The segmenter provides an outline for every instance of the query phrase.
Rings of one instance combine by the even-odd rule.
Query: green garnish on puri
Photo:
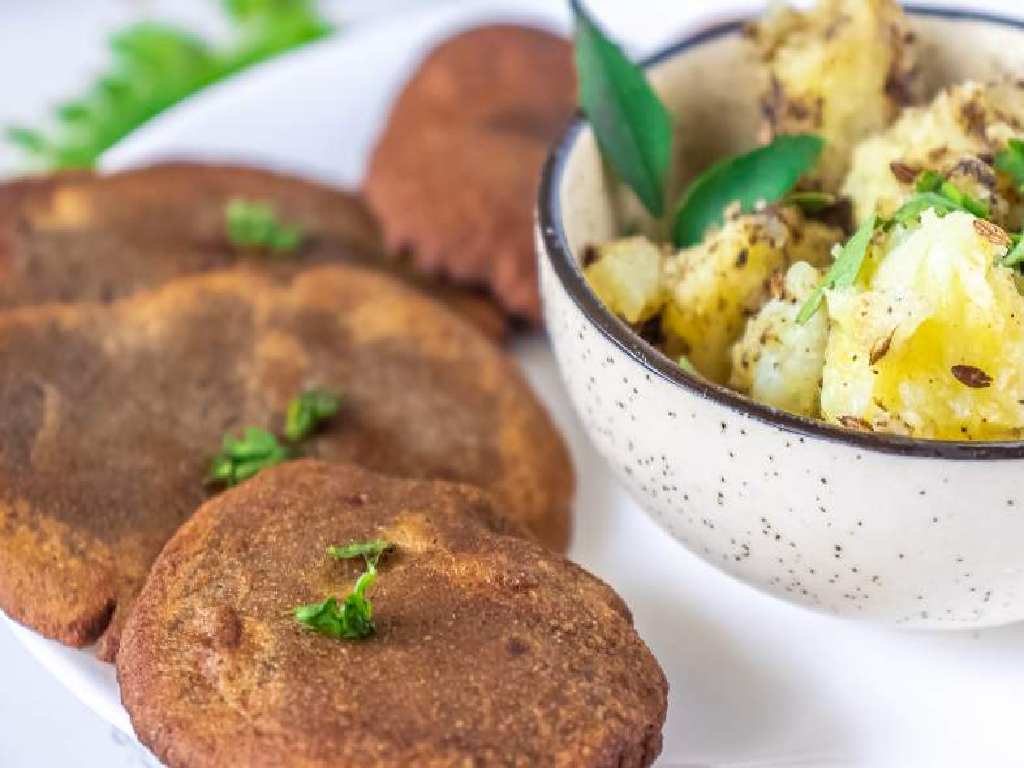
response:
[[[336,394],[321,390],[311,390],[303,393],[290,401],[286,415],[285,436],[289,441],[296,442],[305,438],[309,435],[323,422],[336,415],[340,404],[340,397]]]
[[[352,542],[344,546],[330,546],[327,551],[328,555],[336,559],[343,560],[363,557],[367,564],[375,565],[383,554],[394,550],[395,546],[392,542],[379,539],[376,539],[364,542]]]
[[[215,45],[171,24],[148,22],[129,27],[116,34],[111,41],[112,66],[87,93],[56,108],[57,127],[50,133],[18,126],[7,128],[7,138],[37,165],[48,169],[91,168],[102,153],[156,115],[211,84],[280,53],[333,32],[331,25],[319,15],[312,0],[223,0],[230,31],[229,40]]]
[[[337,598],[331,596],[322,602],[296,607],[293,612],[295,620],[303,626],[324,635],[338,639],[357,640],[365,638],[374,632],[372,603],[366,596],[366,592],[375,581],[377,576],[376,566],[382,554],[393,551],[396,545],[380,539],[361,543],[354,542],[342,547],[328,547],[328,554],[339,559],[349,559],[362,556],[365,560],[367,569],[358,579],[351,593],[339,604]]]
[[[247,427],[240,438],[229,433],[224,436],[222,452],[213,459],[207,482],[233,487],[255,476],[262,470],[293,459],[296,455],[294,449],[281,445],[276,437],[271,433],[255,427]]]
[[[744,212],[752,211],[759,202],[770,203],[780,199],[792,190],[802,175],[814,166],[823,148],[823,140],[814,135],[786,135],[777,137],[769,144],[740,155],[727,158],[715,164],[695,180],[684,194],[676,215],[673,230],[674,244],[680,248],[692,246],[702,240],[708,228],[721,223],[724,210],[737,201]]]
[[[286,225],[280,221],[274,208],[266,203],[237,199],[233,199],[226,205],[225,218],[228,239],[233,245],[243,248],[265,249],[275,253],[284,254],[294,253],[301,247],[303,238],[301,232],[297,227]]]

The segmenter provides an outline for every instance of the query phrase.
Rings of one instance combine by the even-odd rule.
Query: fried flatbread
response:
[[[403,91],[374,152],[364,185],[368,200],[380,218],[387,243],[393,251],[408,252],[418,265],[466,284],[487,286],[511,314],[539,322],[540,313],[533,239],[533,210],[542,167],[549,148],[571,115],[575,102],[575,78],[570,45],[562,38],[528,27],[499,25],[478,28],[452,38],[431,53]]]
[[[208,503],[175,536],[159,558],[130,618],[117,665],[122,697],[140,740],[171,767],[254,766],[555,766],[634,768],[649,765],[660,752],[668,685],[657,662],[633,628],[628,609],[609,587],[573,564],[527,540],[494,533],[495,516],[485,495],[467,486],[386,478],[341,465],[302,462],[267,471],[251,482]],[[397,549],[382,559],[370,593],[376,632],[359,642],[333,639],[302,628],[289,613],[295,606],[347,595],[364,564],[330,560],[326,547],[377,538],[395,542]]]
[[[183,279],[162,289],[109,305],[54,305],[10,311],[0,316],[0,506],[0,607],[17,620],[64,643],[84,646],[103,636],[102,656],[113,658],[125,613],[161,547],[205,498],[204,479],[225,431],[250,426],[279,430],[290,399],[305,389],[320,388],[342,392],[342,410],[321,434],[305,446],[306,453],[399,476],[463,481],[489,490],[504,513],[549,547],[564,549],[569,536],[573,472],[561,437],[509,358],[454,314],[381,273],[341,266],[304,270],[290,284],[238,269]]]
[[[456,309],[497,341],[504,338],[508,327],[496,305],[480,293],[420,275],[411,265],[386,257],[377,223],[358,196],[298,178],[244,167],[170,162],[112,175],[78,172],[0,183],[0,309],[55,302],[110,301],[186,276],[226,268],[241,263],[272,275],[287,277],[299,269],[319,264],[351,263],[389,270]],[[239,249],[227,238],[226,207],[233,198],[270,204],[282,222],[299,228],[304,235],[303,246],[293,255],[269,255]]]

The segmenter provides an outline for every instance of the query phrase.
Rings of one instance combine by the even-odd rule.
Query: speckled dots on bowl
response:
[[[585,246],[613,237],[621,228],[623,202],[611,189],[589,129],[577,120],[551,156],[542,185],[539,218],[540,279],[548,330],[571,398],[595,445],[642,506],[675,538],[710,563],[760,589],[801,604],[843,615],[916,626],[953,627],[994,625],[1024,619],[1024,443],[976,444],[911,440],[845,431],[777,412],[689,376],[608,315],[583,281],[578,258]],[[654,59],[652,80],[674,113],[688,115],[684,141],[689,161],[680,163],[685,176],[717,156],[755,144],[757,71],[735,23],[703,32]],[[954,12],[917,10],[912,21],[926,51],[932,84],[1007,71],[1024,72],[1024,31],[1017,22]],[[966,45],[980,54],[968,57],[957,55]]]

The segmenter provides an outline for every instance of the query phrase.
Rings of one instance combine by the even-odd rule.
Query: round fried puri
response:
[[[465,486],[385,478],[341,465],[301,462],[271,470],[206,504],[173,538],[156,563],[126,630],[117,668],[123,697],[139,739],[172,768],[251,766],[563,766],[631,768],[650,765],[660,750],[668,684],[657,662],[634,630],[626,606],[609,587],[569,562],[527,540],[494,533],[495,515],[484,494]],[[294,606],[347,595],[364,564],[329,559],[326,547],[376,538],[394,542],[398,548],[379,562],[377,580],[370,590],[376,632],[363,640],[336,640],[301,627],[290,614]]]
[[[541,171],[548,149],[568,120],[575,103],[575,79],[570,45],[559,37],[528,27],[500,25],[478,28],[454,37],[432,52],[400,95],[372,157],[363,189],[380,220],[390,250],[408,252],[417,264],[466,284],[487,286],[510,313],[538,322],[540,313],[533,239],[533,209]]]
[[[495,305],[480,294],[416,274],[411,265],[386,258],[377,224],[358,196],[298,178],[249,168],[191,163],[167,163],[107,176],[85,171],[0,183],[0,309],[53,302],[109,301],[186,276],[226,268],[241,263],[270,274],[286,277],[312,265],[349,262],[388,270],[457,309],[496,340],[505,337],[506,323]],[[273,255],[247,252],[233,245],[227,237],[226,207],[234,198],[270,205],[282,223],[300,228],[305,240],[295,254]]]
[[[341,392],[341,412],[302,449],[309,455],[354,463],[392,475],[466,482],[491,491],[501,512],[553,549],[564,549],[569,535],[573,473],[562,439],[510,359],[452,313],[381,273],[340,266],[304,270],[288,283],[238,269],[180,280],[162,289],[108,305],[58,305],[10,311],[0,316],[0,508],[0,607],[17,620],[66,644],[87,645],[103,635],[102,656],[113,658],[125,614],[161,547],[206,497],[204,479],[225,432],[251,426],[280,431],[289,400],[308,388]]]

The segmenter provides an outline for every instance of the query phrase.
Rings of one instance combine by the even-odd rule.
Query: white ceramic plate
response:
[[[569,406],[545,342],[537,339],[518,344],[516,355],[572,445],[580,481],[572,557],[612,584],[632,607],[638,628],[660,660],[672,685],[662,766],[943,766],[1024,764],[1024,626],[960,634],[912,633],[869,627],[811,613],[760,595],[703,565],[655,527],[620,489],[587,442]],[[369,150],[393,96],[426,47],[445,34],[485,19],[532,19],[563,28],[567,21],[561,3],[542,0],[452,3],[361,28],[268,65],[195,98],[138,133],[106,158],[105,168],[118,169],[160,158],[191,157],[249,161],[344,185],[358,185]],[[115,726],[131,733],[112,670],[85,651],[70,650],[16,626],[15,635],[69,689]]]

